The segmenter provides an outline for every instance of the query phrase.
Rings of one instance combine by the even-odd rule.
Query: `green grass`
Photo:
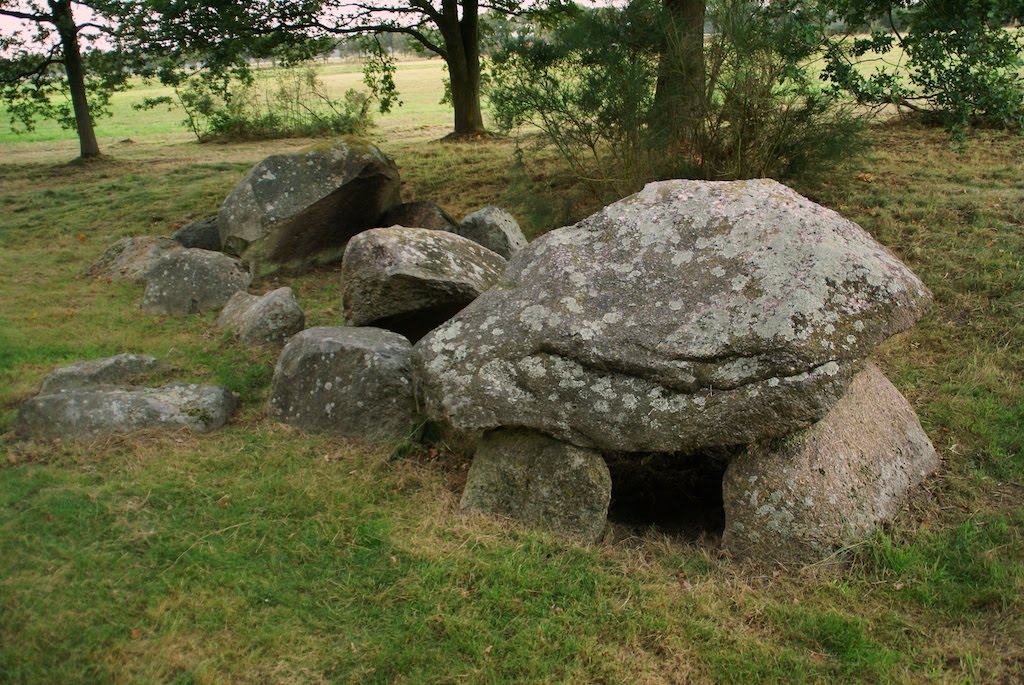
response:
[[[942,133],[896,123],[872,130],[876,151],[861,171],[799,190],[851,217],[900,255],[935,292],[935,307],[919,326],[882,347],[878,361],[912,402],[943,458],[942,471],[921,489],[896,524],[857,548],[845,568],[753,569],[720,557],[715,546],[616,526],[608,540],[590,548],[457,509],[466,458],[418,453],[393,461],[387,449],[297,432],[266,419],[262,411],[276,355],[223,340],[210,314],[192,318],[148,317],[139,313],[140,287],[85,280],[80,272],[119,236],[168,233],[186,221],[210,214],[249,166],[268,154],[305,145],[303,140],[198,146],[166,122],[132,113],[102,134],[107,159],[74,165],[75,141],[57,137],[32,142],[1,135],[0,243],[0,683],[324,683],[531,682],[620,683],[1020,682],[1024,675],[1024,220],[1024,141],[1001,133],[977,133],[963,156],[951,151]],[[227,429],[207,436],[143,434],[86,445],[14,442],[10,433],[18,407],[56,365],[124,351],[150,353],[171,363],[170,377],[226,384],[243,396],[243,410]],[[473,145],[435,142],[450,127],[435,62],[402,66],[408,109],[380,118],[373,136],[402,168],[404,199],[433,199],[458,217],[489,202],[507,206],[535,235],[596,208],[553,158],[529,157],[525,170],[513,164],[514,143],[499,139]],[[311,325],[336,325],[341,319],[337,269],[260,285],[292,285]]]

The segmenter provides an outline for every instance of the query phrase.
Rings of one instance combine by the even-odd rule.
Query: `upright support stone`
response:
[[[582,537],[589,541],[598,541],[604,529],[611,493],[611,479],[606,464],[598,452],[558,441],[538,433],[521,429],[500,429],[487,433],[480,439],[461,502],[463,508],[512,518],[562,534]]]
[[[824,418],[810,428],[781,439],[754,443],[730,463],[724,478],[723,491],[726,527],[722,545],[736,557],[793,564],[811,563],[827,557],[845,545],[861,540],[875,527],[896,517],[910,490],[938,467],[939,458],[908,402],[874,365],[870,364],[852,380],[849,391]]]

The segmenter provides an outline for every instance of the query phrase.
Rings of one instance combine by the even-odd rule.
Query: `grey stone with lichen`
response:
[[[198,433],[210,432],[224,425],[238,406],[238,398],[225,387],[184,384],[172,384],[157,388],[130,388],[110,386],[96,386],[40,395],[22,403],[15,424],[15,434],[21,438],[76,440],[90,440],[142,430],[172,430],[185,429]]]
[[[240,257],[257,276],[280,267],[300,268],[340,258],[345,243],[354,235],[378,223],[380,216],[399,201],[400,177],[396,165],[373,145],[355,138],[344,138],[314,145],[293,153],[272,155],[251,169],[224,201],[217,218],[224,251]]]
[[[130,354],[125,353],[111,357],[81,361],[55,370],[44,379],[39,395],[50,394],[98,385],[114,385],[137,382],[145,376],[158,372],[163,365],[153,356]]]
[[[165,255],[183,249],[181,244],[171,238],[151,236],[124,237],[110,247],[93,263],[83,272],[86,277],[115,281],[124,280],[143,284],[150,269]]]
[[[691,451],[716,446],[743,444],[804,429],[825,415],[842,394],[864,358],[880,341],[911,326],[930,304],[930,293],[911,271],[855,224],[771,180],[732,182],[669,181],[652,184],[575,225],[543,235],[513,257],[501,282],[416,345],[413,364],[427,414],[464,430],[485,430],[507,425],[524,426],[577,445],[617,451]]]
[[[901,509],[909,491],[939,466],[939,458],[908,402],[874,365],[870,364],[853,379],[848,392],[822,420],[805,430],[783,439],[752,444],[729,464],[722,486],[727,521],[722,545],[736,557],[790,564],[811,563],[828,557],[843,546],[858,541],[878,525],[891,521]]]
[[[578,536],[590,541],[599,539],[604,529],[610,500],[612,483],[607,466],[598,452],[564,443],[534,432],[521,429],[501,429],[486,433],[480,438],[461,501],[462,508],[512,518],[562,534]]]
[[[342,265],[342,304],[346,323],[355,326],[375,326],[397,332],[414,341],[443,323],[500,280],[506,265],[505,259],[464,237],[441,231],[393,226],[368,230],[353,238],[346,249]]]
[[[459,234],[484,246],[507,259],[526,246],[528,242],[514,217],[504,210],[493,206],[488,206],[466,216],[454,231]]]
[[[243,291],[236,292],[226,303],[217,320],[217,328],[229,331],[242,342],[248,344],[283,344],[288,338],[305,328],[305,316],[290,287],[282,287],[260,296],[252,295]]]
[[[190,314],[220,310],[235,293],[247,289],[252,277],[241,265],[239,261],[221,253],[193,248],[173,252],[161,258],[147,273],[145,289],[141,306],[143,312],[151,314]]]
[[[385,212],[377,224],[382,227],[397,225],[443,231],[453,231],[459,223],[437,204],[427,201],[415,201],[397,205]]]
[[[309,432],[324,433],[375,440],[396,441],[411,437],[419,423],[410,373],[411,346],[407,339],[395,333],[375,328],[335,327],[313,327],[293,336],[283,349],[276,366],[268,404],[268,415]]]

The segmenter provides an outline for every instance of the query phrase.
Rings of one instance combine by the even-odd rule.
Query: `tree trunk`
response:
[[[444,0],[443,5],[443,21],[439,24],[445,44],[446,54],[445,59],[448,66],[455,120],[454,137],[473,137],[485,133],[483,121],[480,95],[481,75],[479,40],[478,0],[462,0],[462,18],[458,18],[458,8],[455,0]]]
[[[50,5],[61,41],[64,66],[68,82],[75,118],[76,128],[80,143],[80,154],[82,158],[97,157],[100,152],[89,107],[85,82],[85,72],[78,39],[78,30],[73,19],[70,0],[51,0]]]
[[[680,142],[695,134],[704,109],[706,81],[704,51],[704,31],[706,0],[663,0],[667,21],[664,47],[660,58],[654,106],[654,124],[670,142]]]

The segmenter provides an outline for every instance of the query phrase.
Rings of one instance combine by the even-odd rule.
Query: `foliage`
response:
[[[922,3],[909,0],[845,0],[833,3],[839,17],[856,30],[883,16],[887,21],[863,37],[841,36],[832,41],[827,51],[823,76],[836,88],[852,93],[860,103],[878,106],[892,104],[928,115],[961,139],[970,125],[981,124],[1019,130],[1024,126],[1024,82],[1022,54],[1024,35],[1019,30],[1003,28],[1011,20],[1024,18],[1024,6],[1011,0],[934,0]],[[868,75],[856,67],[867,59],[875,66]],[[799,0],[789,0],[788,4],[799,4]]]
[[[831,95],[821,90],[803,64],[819,45],[800,18],[747,0],[722,0],[711,5],[708,16],[715,28],[705,47],[705,97],[696,105],[697,115],[681,144],[668,144],[653,115],[658,77],[658,58],[667,39],[663,30],[667,23],[659,3],[650,0],[636,0],[625,7],[581,11],[549,32],[531,34],[513,42],[496,59],[494,83],[488,94],[500,126],[507,130],[535,125],[583,178],[591,178],[596,191],[617,197],[654,178],[693,177],[713,179],[808,176],[849,160],[862,145],[858,120]]]
[[[272,82],[257,81],[251,72],[245,71],[235,74],[221,74],[219,79],[208,72],[175,87],[176,102],[186,113],[185,123],[200,141],[233,139],[244,140],[347,134],[363,134],[371,127],[370,98],[360,91],[349,89],[340,100],[329,95],[314,70],[308,64],[277,69]],[[146,100],[143,107],[174,103],[168,95]]]

